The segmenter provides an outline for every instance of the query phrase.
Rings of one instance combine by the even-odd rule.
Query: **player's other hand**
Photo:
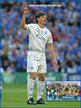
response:
[[[58,67],[58,63],[56,59],[54,59],[54,65],[57,69]]]
[[[24,15],[27,15],[29,12],[29,8],[28,10],[27,4],[25,4],[24,13]]]
[[[1,56],[5,55],[4,54],[3,50],[2,52],[1,50]]]

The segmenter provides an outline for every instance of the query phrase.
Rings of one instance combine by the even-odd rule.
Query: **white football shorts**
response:
[[[42,73],[46,73],[47,69],[46,71],[46,57],[44,52],[32,51],[28,51],[27,60],[27,70],[28,74],[30,72],[37,72],[37,74]]]

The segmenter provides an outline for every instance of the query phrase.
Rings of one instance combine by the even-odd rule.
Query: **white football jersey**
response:
[[[44,28],[40,28],[38,24],[34,24],[33,23],[25,25],[27,26],[26,32],[27,31],[29,35],[29,50],[39,51],[44,52],[45,52],[46,43],[53,43],[51,32],[45,27]]]

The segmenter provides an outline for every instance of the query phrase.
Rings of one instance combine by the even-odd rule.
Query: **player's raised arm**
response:
[[[25,21],[26,17],[29,12],[27,5],[26,3],[25,6],[23,16],[20,24],[20,28],[24,29],[25,31],[27,27],[25,24]]]

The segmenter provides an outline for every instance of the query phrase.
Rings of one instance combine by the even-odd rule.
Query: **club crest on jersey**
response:
[[[46,30],[45,33],[46,34],[47,34]]]

